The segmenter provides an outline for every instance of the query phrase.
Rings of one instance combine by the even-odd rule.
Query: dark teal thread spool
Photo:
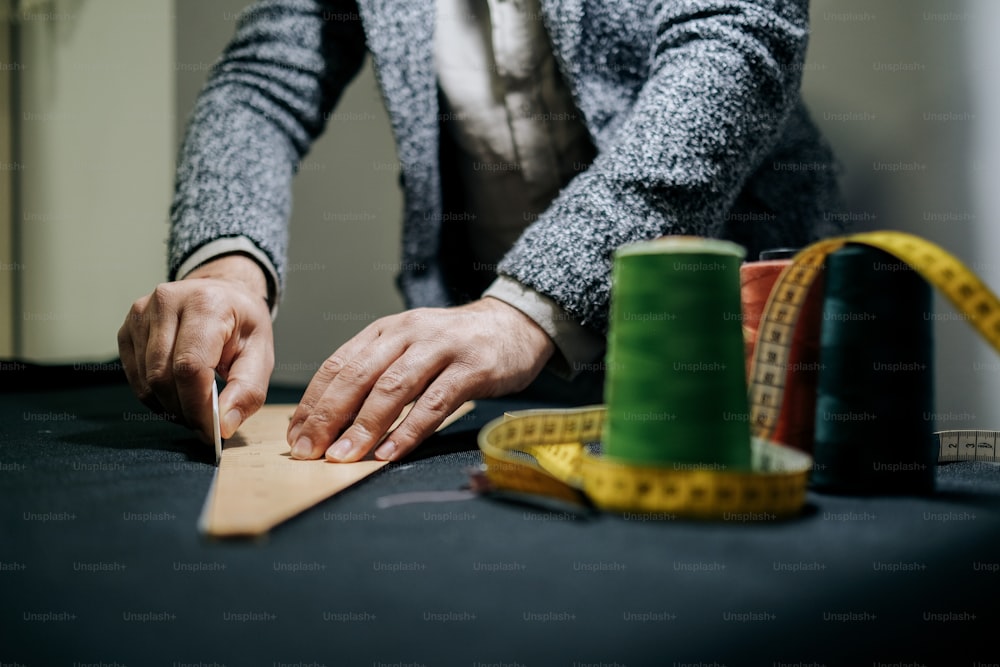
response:
[[[935,451],[932,422],[924,417],[933,412],[933,350],[930,285],[906,264],[879,249],[861,245],[849,245],[827,257],[820,354],[821,372],[817,394],[815,440],[815,467],[811,479],[814,488],[827,492],[869,494],[920,494],[934,490]]]

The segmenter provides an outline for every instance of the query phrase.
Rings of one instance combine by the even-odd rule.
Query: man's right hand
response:
[[[152,293],[135,301],[118,333],[119,354],[129,383],[141,401],[154,411],[172,415],[180,422],[198,431],[210,443],[212,436],[211,390],[215,371],[227,381],[219,400],[222,437],[229,438],[244,420],[259,409],[263,403],[274,362],[272,323],[267,302],[267,280],[261,267],[249,256],[233,254],[218,258],[198,267],[182,280],[158,285]]]

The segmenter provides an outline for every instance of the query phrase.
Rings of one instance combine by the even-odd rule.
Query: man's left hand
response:
[[[328,460],[344,462],[360,460],[376,445],[408,402],[416,401],[406,418],[375,451],[376,459],[397,460],[418,445],[466,400],[503,395],[524,389],[538,374],[556,349],[551,339],[535,322],[511,305],[488,297],[463,306],[443,309],[415,309],[375,321],[331,355],[315,374],[292,418],[287,435],[294,459],[317,459],[325,455]]]

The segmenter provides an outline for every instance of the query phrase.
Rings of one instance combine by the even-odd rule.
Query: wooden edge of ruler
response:
[[[198,531],[208,537],[219,538],[242,537],[261,537],[274,527],[353,485],[385,466],[388,462],[370,458],[352,463],[332,463],[323,459],[304,461],[291,459],[285,435],[289,418],[296,406],[292,404],[273,404],[265,406],[246,421],[224,447],[221,461],[213,477],[198,523]],[[475,408],[474,402],[466,402],[444,420],[438,431],[452,424]],[[406,407],[387,432],[391,433],[409,413],[412,403]]]

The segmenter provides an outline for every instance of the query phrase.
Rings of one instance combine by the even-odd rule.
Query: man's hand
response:
[[[263,272],[254,260],[242,255],[227,255],[199,267],[181,281],[159,284],[152,293],[136,300],[118,333],[119,354],[129,383],[141,401],[154,411],[172,415],[201,434],[210,442],[212,437],[211,387],[216,370],[228,382],[219,399],[222,437],[230,437],[244,420],[263,405],[274,360],[272,325],[266,301],[267,283]]]
[[[409,402],[417,400],[409,414],[375,452],[376,459],[395,460],[406,454],[436,429],[448,415],[466,400],[500,395],[521,390],[535,378],[554,351],[554,344],[543,330],[519,310],[497,299],[485,298],[464,306],[445,309],[417,309],[377,320],[338,349],[316,373],[291,420],[288,437],[294,459],[316,459],[322,457],[343,462],[359,460],[371,450]]]

